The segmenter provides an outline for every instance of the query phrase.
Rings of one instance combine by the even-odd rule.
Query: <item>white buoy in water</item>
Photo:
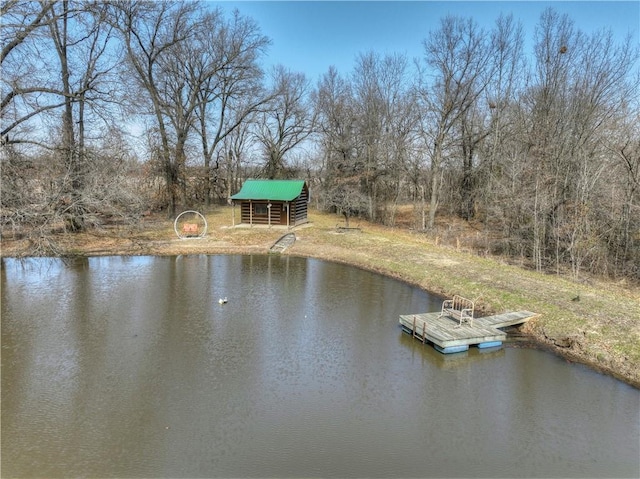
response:
[[[224,298],[220,298],[219,300],[219,304],[223,304],[227,303],[227,299],[226,297]]]

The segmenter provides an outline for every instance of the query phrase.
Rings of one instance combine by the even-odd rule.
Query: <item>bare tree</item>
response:
[[[110,30],[100,12],[80,2],[75,4],[68,0],[53,3],[47,15],[51,39],[57,54],[60,83],[59,95],[62,99],[61,139],[58,148],[58,153],[63,160],[68,181],[63,181],[61,193],[65,199],[60,206],[68,228],[75,231],[84,229],[86,217],[91,212],[84,193],[85,180],[89,173],[89,161],[85,148],[85,130],[86,110],[101,101],[109,102],[100,88],[104,83],[102,79],[112,68],[112,64],[103,64],[102,60],[111,38]],[[72,70],[81,71],[80,75],[73,75]]]
[[[38,142],[43,138],[34,138],[29,127],[29,121],[45,112],[57,109],[64,105],[64,100],[59,96],[60,91],[58,87],[53,85],[50,79],[44,78],[36,64],[36,59],[43,59],[38,53],[37,43],[43,44],[47,41],[51,10],[55,4],[47,1],[35,2],[3,1],[0,7],[2,18],[2,52],[1,56],[2,76],[2,101],[1,106],[2,120],[1,145],[24,143],[44,144]],[[32,62],[24,62],[25,57],[32,55]]]
[[[225,191],[220,193],[228,200],[233,193],[239,190],[243,179],[247,177],[248,173],[251,169],[251,155],[249,150],[251,147],[251,141],[253,137],[253,128],[255,124],[257,113],[254,113],[225,136],[222,146],[223,153],[220,157],[224,165],[224,169],[226,174]]]
[[[41,167],[28,170],[30,174],[40,175],[38,189],[43,192],[39,201],[32,201],[31,207],[39,213],[31,215],[31,226],[42,229],[43,225],[53,225],[63,219],[66,228],[73,231],[82,230],[90,223],[95,223],[96,213],[92,206],[96,204],[95,191],[87,189],[86,179],[96,157],[86,152],[86,121],[93,121],[92,128],[96,134],[100,128],[110,128],[109,114],[101,117],[95,114],[98,110],[107,111],[111,100],[107,79],[115,59],[105,53],[112,39],[110,31],[97,7],[90,2],[63,0],[54,2],[7,2],[3,4],[3,11],[11,26],[4,31],[2,56],[3,80],[3,147],[11,146],[12,150],[5,151],[10,159],[31,156],[32,164],[50,162],[46,169]],[[7,174],[21,174],[16,170],[8,168]],[[3,178],[13,184],[16,179],[9,180],[3,170]],[[35,206],[44,202],[46,207]]]
[[[258,63],[259,58],[269,44],[269,39],[261,34],[259,28],[251,19],[242,16],[235,10],[230,21],[224,20],[222,12],[217,9],[204,17],[201,30],[190,44],[186,62],[188,71],[197,90],[198,101],[197,106],[198,130],[201,140],[204,163],[205,190],[205,201],[208,206],[211,196],[212,189],[219,178],[218,173],[220,163],[216,158],[228,156],[230,151],[223,148],[224,140],[244,123],[250,121],[260,106],[269,100],[262,86],[263,73]],[[223,191],[228,192],[226,186]]]
[[[122,37],[129,67],[139,87],[143,91],[148,103],[148,111],[155,120],[160,142],[160,154],[166,189],[168,214],[175,215],[179,191],[179,183],[185,159],[184,148],[188,133],[193,126],[195,108],[198,102],[196,91],[187,84],[183,74],[174,67],[182,51],[182,45],[194,39],[194,27],[199,6],[196,2],[176,2],[163,0],[158,2],[134,1],[116,1],[111,4],[111,22],[118,29]]]
[[[640,103],[637,97],[632,107],[623,112],[622,118],[605,141],[605,147],[613,155],[614,165],[610,173],[611,177],[618,179],[619,183],[612,181],[610,187],[616,194],[610,195],[618,201],[611,210],[614,216],[610,222],[613,226],[607,236],[611,258],[610,262],[618,273],[640,279],[640,236],[632,234],[640,230]]]
[[[518,183],[525,165],[519,160],[524,157],[526,148],[521,127],[524,121],[523,112],[519,105],[519,100],[524,88],[528,66],[524,52],[524,40],[522,26],[511,16],[501,16],[497,20],[491,32],[492,59],[495,69],[485,91],[485,104],[488,111],[488,135],[479,152],[480,160],[476,198],[483,212],[481,219],[489,222],[507,236],[517,235],[520,227],[519,215],[522,210],[523,195],[518,195]],[[510,242],[498,246],[500,252],[509,252]]]
[[[490,77],[487,69],[491,67],[489,46],[487,34],[477,26],[474,20],[451,16],[447,16],[441,21],[439,29],[430,33],[424,43],[425,53],[424,64],[421,69],[419,92],[423,114],[423,137],[431,152],[431,178],[429,220],[428,228],[433,228],[439,201],[443,162],[447,153],[454,145],[455,140],[452,136],[453,129],[471,110],[483,93]],[[430,76],[434,76],[434,82],[429,81]]]
[[[515,22],[512,16],[500,15],[490,33],[487,46],[489,50],[487,62],[478,85],[482,92],[473,105],[461,116],[455,132],[460,138],[461,160],[462,168],[459,186],[459,215],[466,220],[475,219],[477,210],[483,206],[478,204],[483,195],[485,200],[491,200],[494,184],[497,191],[501,191],[505,185],[495,185],[495,174],[504,171],[504,161],[510,156],[503,146],[512,140],[516,124],[512,112],[516,99],[522,88],[526,70],[523,51],[524,42],[521,25]]]
[[[406,56],[396,54],[382,56],[372,52],[358,56],[352,78],[354,114],[356,118],[354,134],[355,138],[357,167],[362,180],[362,193],[367,196],[369,204],[369,217],[376,221],[380,208],[383,222],[392,224],[394,220],[395,207],[400,195],[400,190],[406,170],[412,141],[412,135],[416,128],[415,101],[409,81]]]
[[[361,201],[361,183],[357,166],[356,157],[357,152],[355,140],[356,121],[352,90],[349,82],[340,76],[334,67],[330,67],[320,81],[315,99],[315,106],[318,116],[318,140],[322,156],[321,167],[322,190],[326,208],[346,212],[345,217],[348,224],[349,214],[359,213],[368,209],[365,202]],[[358,198],[357,205],[347,204],[354,198]]]
[[[313,133],[315,125],[315,113],[311,103],[310,94],[310,86],[304,74],[292,72],[280,64],[272,71],[272,99],[266,106],[259,118],[259,123],[255,134],[258,141],[262,146],[265,158],[264,175],[271,179],[281,177],[286,174],[287,166],[285,161],[287,154],[300,145]]]
[[[595,213],[604,198],[599,196],[598,188],[607,169],[611,168],[610,153],[603,148],[603,141],[610,134],[609,125],[614,121],[637,90],[637,83],[630,82],[630,72],[637,60],[637,52],[629,41],[619,45],[615,43],[611,32],[601,31],[588,36],[576,29],[567,15],[562,16],[550,9],[542,14],[536,36],[536,77],[528,98],[530,105],[528,142],[531,146],[528,153],[531,163],[537,165],[530,176],[534,183],[535,200],[532,207],[533,225],[533,256],[536,267],[540,269],[553,260],[558,271],[562,263],[569,262],[576,277],[586,261],[601,256],[603,238],[597,225],[600,221]]]

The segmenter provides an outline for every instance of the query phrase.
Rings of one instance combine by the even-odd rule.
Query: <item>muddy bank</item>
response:
[[[336,216],[312,213],[310,224],[294,229],[297,240],[284,254],[322,259],[347,264],[380,273],[403,281],[430,292],[444,296],[459,294],[474,299],[482,315],[527,309],[540,315],[521,329],[530,345],[551,351],[570,361],[584,364],[602,373],[611,375],[640,389],[640,293],[636,289],[607,283],[579,282],[533,272],[505,264],[498,259],[481,258],[466,251],[441,245],[424,236],[400,230],[361,223],[359,232],[346,234],[336,227]],[[288,231],[276,228],[233,228],[230,224],[231,215],[225,208],[206,216],[211,228],[206,237],[182,240],[176,237],[170,220],[157,220],[135,229],[106,230],[89,234],[59,235],[53,239],[57,256],[220,254],[266,254],[273,243]],[[34,246],[27,240],[2,239],[2,256],[27,256]]]

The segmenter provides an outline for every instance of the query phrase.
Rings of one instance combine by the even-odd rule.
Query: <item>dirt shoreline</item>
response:
[[[369,270],[400,280],[433,294],[449,296],[455,293],[476,299],[482,315],[524,309],[536,312],[540,315],[520,329],[534,347],[550,351],[572,362],[583,364],[598,372],[612,376],[640,390],[640,293],[634,288],[605,288],[600,285],[586,285],[543,275],[506,265],[495,259],[480,258],[458,248],[443,246],[422,236],[397,229],[368,224],[356,232],[340,232],[336,227],[336,216],[314,213],[310,223],[294,229],[297,239],[294,245],[281,254],[333,261]],[[287,231],[277,228],[231,228],[229,210],[221,208],[207,216],[210,231],[204,238],[178,239],[169,220],[157,220],[135,230],[126,229],[106,230],[98,233],[62,234],[54,238],[57,256],[159,255],[202,254],[268,254],[270,246]],[[34,247],[28,240],[2,240],[1,257],[24,257]],[[613,310],[615,304],[631,310],[621,314]],[[576,290],[580,290],[579,302],[570,297]],[[629,323],[615,325],[623,320]]]

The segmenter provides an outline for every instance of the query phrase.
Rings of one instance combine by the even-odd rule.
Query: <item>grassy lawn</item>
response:
[[[318,258],[354,265],[399,279],[433,293],[448,297],[457,294],[473,299],[484,314],[528,310],[538,314],[524,329],[534,340],[572,360],[582,362],[640,388],[640,291],[638,287],[592,279],[578,282],[566,277],[527,270],[496,258],[481,256],[455,244],[451,246],[405,228],[389,228],[360,221],[350,225],[360,227],[359,231],[339,232],[335,226],[342,223],[341,217],[311,210],[310,223],[295,229],[297,242],[283,254]],[[174,233],[172,220],[146,220],[137,228],[109,229],[99,233],[76,235],[63,235],[55,239],[62,254],[98,255],[117,254],[182,254],[267,253],[270,246],[287,231],[279,228],[232,228],[232,207],[218,207],[206,215],[209,228],[206,238],[179,240]],[[19,256],[27,246],[23,241],[4,241],[2,255]]]

